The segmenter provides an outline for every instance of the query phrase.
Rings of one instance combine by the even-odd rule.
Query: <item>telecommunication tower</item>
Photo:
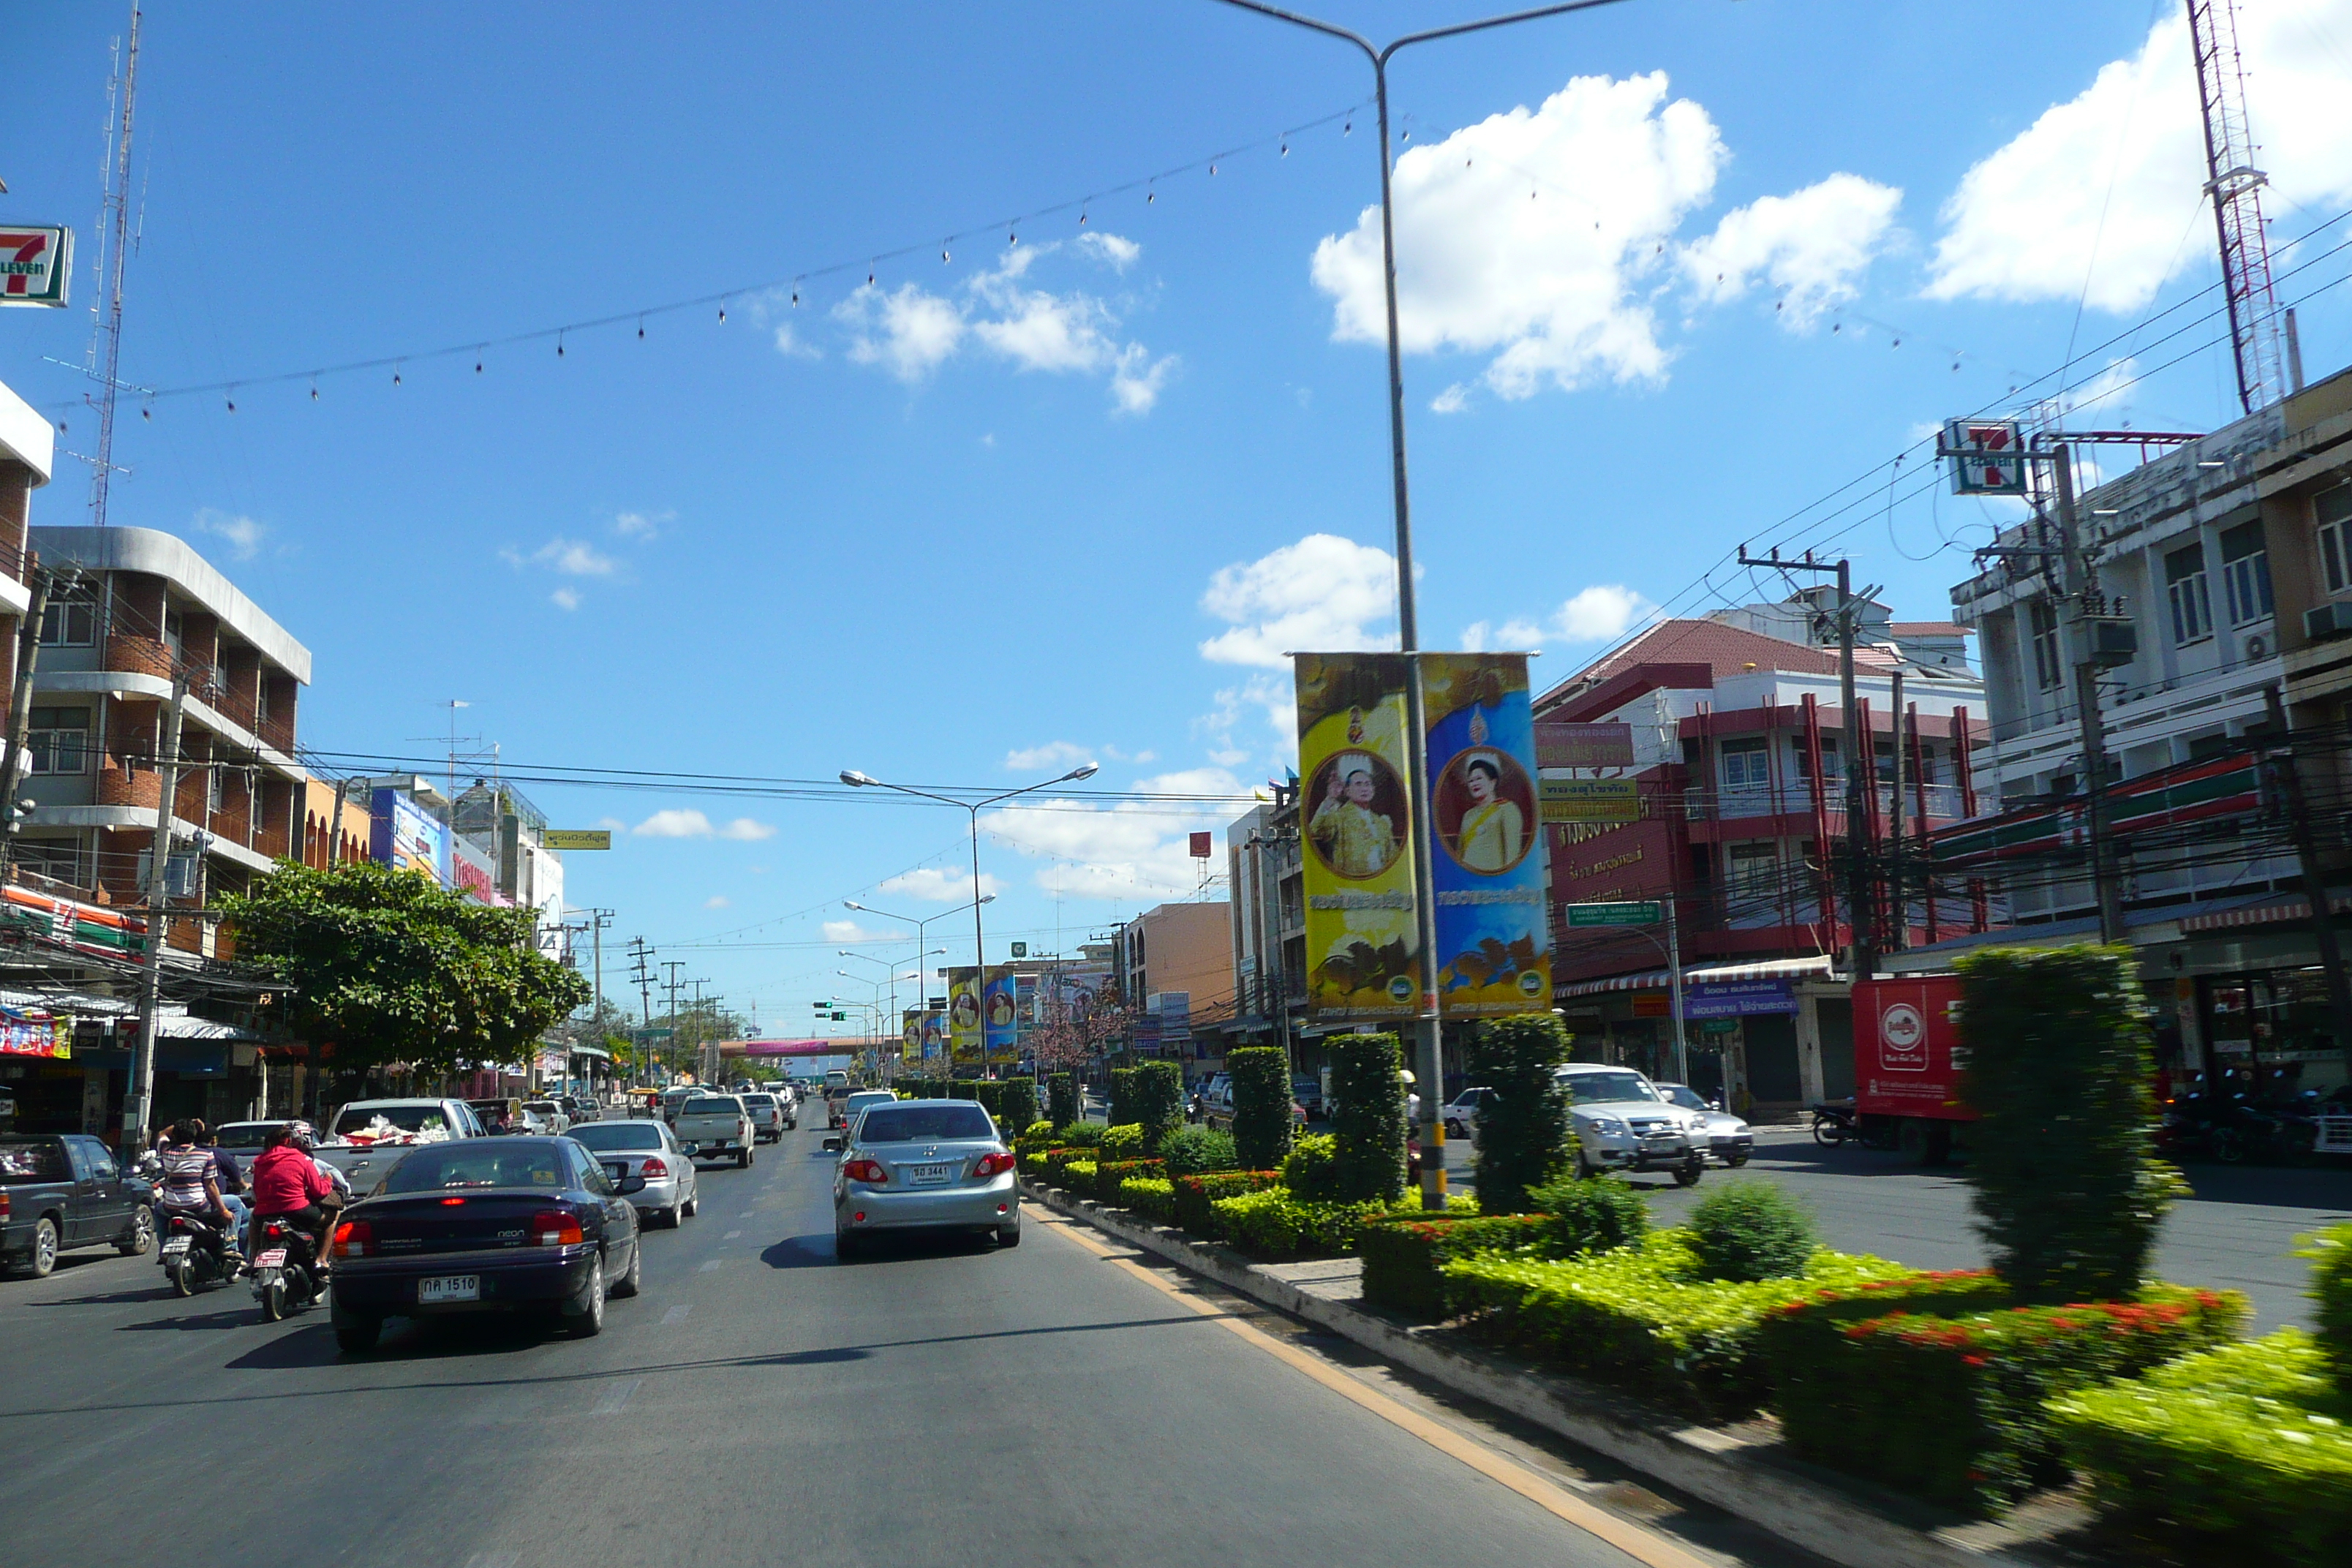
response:
[[[2250,414],[2284,397],[2290,390],[2283,365],[2272,273],[2260,193],[2268,178],[2254,163],[2255,148],[2248,125],[2243,67],[2238,43],[2234,0],[2186,0],[2197,69],[2209,177],[2206,187],[2213,206],[2242,405]]]

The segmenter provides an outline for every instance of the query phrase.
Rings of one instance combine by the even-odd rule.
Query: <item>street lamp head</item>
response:
[[[838,776],[843,784],[855,787],[871,786],[877,784],[877,781],[861,772],[852,769],[845,769],[841,771]]]
[[[860,912],[866,912],[866,907],[853,900],[844,900],[844,907],[848,910]]]
[[[982,904],[995,901],[997,895],[991,893],[984,893],[977,901]]]
[[[1064,776],[1062,782],[1071,782],[1081,781],[1090,777],[1099,771],[1097,763],[1088,762],[1072,770]]]

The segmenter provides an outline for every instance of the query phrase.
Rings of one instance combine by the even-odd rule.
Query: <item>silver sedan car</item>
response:
[[[1660,1082],[1654,1086],[1671,1102],[1685,1109],[1700,1112],[1706,1119],[1710,1155],[1729,1167],[1743,1167],[1751,1157],[1754,1141],[1750,1124],[1702,1098],[1696,1090],[1683,1084]]]
[[[631,1201],[649,1226],[676,1227],[683,1218],[694,1215],[698,1205],[698,1181],[694,1164],[667,1124],[653,1120],[617,1120],[573,1126],[567,1136],[590,1151],[611,1175],[643,1177],[646,1185],[631,1194]]]
[[[1000,1247],[1016,1247],[1021,1234],[1015,1162],[988,1112],[974,1101],[924,1100],[876,1105],[864,1110],[843,1135],[826,1138],[826,1149],[840,1151],[834,1184],[837,1258],[847,1259],[877,1231],[949,1228],[992,1229]]]

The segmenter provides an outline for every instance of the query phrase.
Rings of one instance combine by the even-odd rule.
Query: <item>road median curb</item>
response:
[[[2034,1511],[2044,1531],[1931,1515],[1927,1508],[1891,1495],[1879,1499],[1833,1484],[1789,1457],[1777,1439],[1733,1429],[1675,1426],[1675,1418],[1597,1386],[1527,1366],[1441,1328],[1405,1325],[1272,1274],[1229,1249],[1023,1179],[1022,1191],[1033,1200],[1268,1306],[1341,1336],[1393,1364],[1532,1423],[1847,1568],[2024,1568],[2051,1559],[2030,1549],[2053,1532],[2087,1518],[2068,1508]]]

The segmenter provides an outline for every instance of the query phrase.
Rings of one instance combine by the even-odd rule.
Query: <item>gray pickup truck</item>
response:
[[[356,1196],[367,1194],[413,1148],[423,1143],[487,1136],[487,1131],[465,1100],[437,1099],[381,1099],[350,1102],[341,1107],[314,1153],[317,1160],[343,1173]]]
[[[145,1254],[154,1246],[153,1188],[141,1177],[121,1171],[112,1153],[99,1138],[79,1134],[0,1134],[0,1266],[15,1267],[37,1279],[50,1274],[61,1251],[110,1245],[125,1255]]]

